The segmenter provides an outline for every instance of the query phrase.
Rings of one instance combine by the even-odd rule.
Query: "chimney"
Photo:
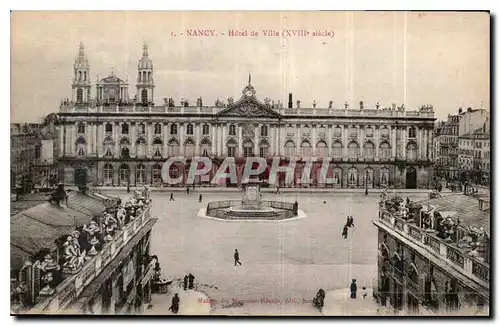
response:
[[[293,98],[292,93],[289,93],[289,97],[288,106],[289,109],[293,108]]]

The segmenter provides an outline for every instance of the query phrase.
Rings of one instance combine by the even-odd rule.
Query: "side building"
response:
[[[448,115],[447,121],[443,123],[436,128],[435,140],[436,144],[437,152],[435,156],[435,173],[439,176],[443,177],[449,180],[452,180],[459,177],[458,168],[459,168],[458,159],[458,143],[459,127],[460,115]]]
[[[119,199],[107,197],[97,193],[84,194],[78,191],[65,192],[61,186],[49,202],[44,203],[17,214],[11,218],[11,308],[12,314],[115,314],[140,313],[150,299],[152,277],[159,267],[156,256],[150,256],[151,230],[157,219],[150,217],[151,202],[147,191],[143,191],[139,197],[123,204]]]
[[[391,307],[397,312],[405,314],[433,315],[458,314],[472,315],[476,314],[489,315],[491,273],[490,272],[490,196],[469,196],[461,194],[452,194],[438,198],[416,202],[412,202],[399,197],[385,198],[381,201],[378,219],[373,222],[378,230],[379,257],[378,262],[378,289],[377,298],[382,305]]]

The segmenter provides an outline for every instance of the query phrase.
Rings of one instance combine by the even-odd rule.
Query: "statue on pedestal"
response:
[[[83,258],[78,241],[78,237],[68,236],[67,240],[64,244],[64,253],[65,261],[63,264],[63,272],[73,274],[77,273],[82,267],[84,258]],[[78,236],[79,234],[78,230],[74,232],[78,232]]]
[[[333,107],[333,101],[330,100],[329,103],[329,109],[332,109]]]
[[[55,286],[54,281],[54,277],[53,273],[60,270],[60,267],[55,261],[50,254],[44,255],[44,260],[41,264],[39,268],[44,274],[42,278],[42,282],[46,285],[40,291],[39,295],[53,295]]]
[[[83,231],[87,233],[88,237],[88,241],[91,247],[88,252],[87,254],[90,256],[94,256],[98,253],[95,247],[97,245],[100,243],[96,236],[101,233],[101,230],[95,221],[91,221],[88,226],[84,225],[83,227]]]
[[[228,107],[229,106],[233,105],[234,101],[233,97],[228,97],[227,100],[228,105],[227,103]]]

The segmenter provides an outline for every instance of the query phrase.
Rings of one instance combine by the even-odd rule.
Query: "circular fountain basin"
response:
[[[278,221],[287,220],[305,217],[305,215],[301,210],[295,211],[293,209],[293,204],[289,203],[271,201],[267,202],[263,201],[258,207],[251,207],[241,204],[241,201],[225,201],[221,202],[213,202],[209,203],[206,209],[204,208],[199,211],[198,216],[203,217],[225,220],[265,221]]]

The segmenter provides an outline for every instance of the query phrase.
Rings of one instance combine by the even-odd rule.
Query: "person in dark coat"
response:
[[[171,193],[169,202],[170,201],[175,201],[174,196],[172,191]]]
[[[356,279],[353,279],[350,287],[350,298],[355,299],[356,299],[356,294],[357,290]]]
[[[194,281],[195,277],[190,273],[189,272],[188,279],[189,285],[189,289],[193,289],[194,287]]]
[[[241,267],[242,264],[239,259],[239,253],[237,249],[235,249],[234,256],[234,265],[236,266],[238,263]]]
[[[184,277],[184,284],[183,288],[184,286],[184,291],[188,290],[187,289],[188,283],[188,277],[186,274]]]
[[[346,224],[343,229],[342,236],[345,238],[343,239],[347,239],[347,234],[348,236],[347,231],[348,233],[348,228],[347,224]]]
[[[199,197],[199,201],[201,204],[202,200],[202,194],[200,194]]]
[[[189,194],[189,190],[190,192],[189,187],[186,188],[187,194],[188,196]]]
[[[177,293],[172,297],[172,302],[170,307],[169,308],[172,312],[172,313],[176,314],[178,313],[180,300]]]

